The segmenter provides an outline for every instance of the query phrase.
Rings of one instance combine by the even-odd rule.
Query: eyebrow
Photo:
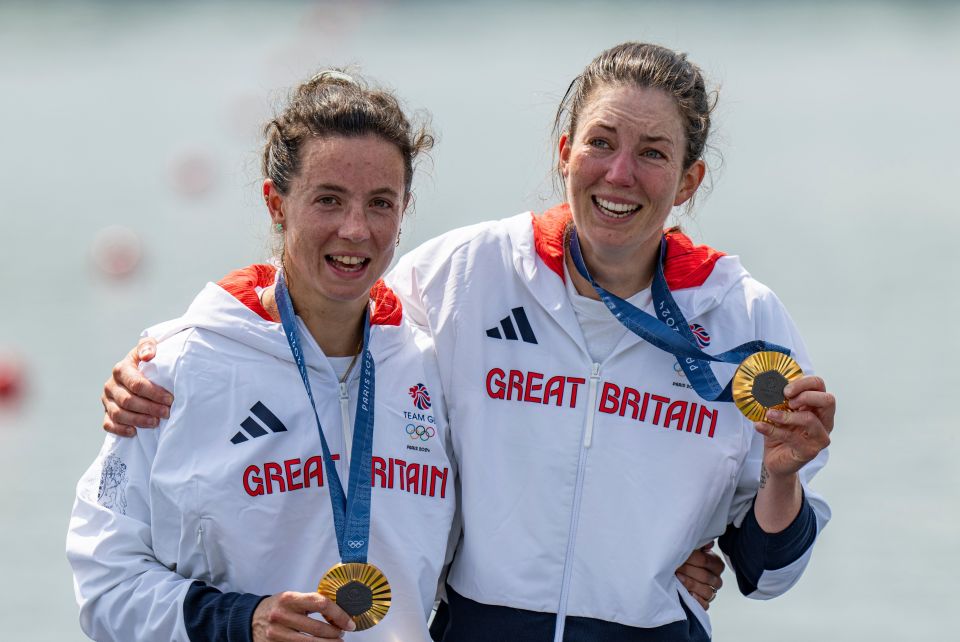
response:
[[[328,183],[322,183],[314,186],[314,191],[331,191],[345,194],[349,192],[349,190],[340,185]],[[395,198],[399,195],[395,190],[389,187],[380,187],[370,192],[370,195],[388,195]]]
[[[674,141],[669,136],[664,135],[660,136],[640,136],[641,140],[649,142],[666,142],[671,143]],[[615,133],[617,132],[616,128],[602,123],[595,123],[594,126]]]

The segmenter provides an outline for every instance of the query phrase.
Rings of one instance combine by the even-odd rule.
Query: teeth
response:
[[[615,217],[621,218],[639,209],[641,205],[637,204],[618,204],[598,197],[594,197],[595,203]]]
[[[330,255],[331,259],[338,262],[349,265],[358,265],[364,262],[366,260],[362,257],[352,256],[334,255]]]

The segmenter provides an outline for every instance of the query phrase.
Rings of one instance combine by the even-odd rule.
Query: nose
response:
[[[342,220],[338,230],[338,237],[351,242],[358,243],[368,240],[370,237],[370,230],[366,214],[362,207],[354,206],[347,209]]]
[[[636,160],[631,152],[623,150],[612,156],[606,174],[606,181],[613,185],[628,187],[633,185],[635,178]]]

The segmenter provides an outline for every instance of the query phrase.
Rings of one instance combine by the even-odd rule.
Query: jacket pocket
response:
[[[197,543],[203,555],[206,571],[204,580],[209,584],[221,590],[226,590],[227,565],[221,549],[218,544],[216,523],[211,517],[200,517],[197,532]]]

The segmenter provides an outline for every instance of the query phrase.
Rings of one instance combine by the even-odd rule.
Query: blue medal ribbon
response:
[[[659,317],[651,315],[603,288],[590,275],[583,258],[576,229],[571,230],[569,243],[571,258],[578,272],[588,281],[618,321],[641,338],[660,349],[674,355],[697,394],[706,401],[732,402],[732,381],[722,388],[708,363],[715,362],[738,364],[754,353],[764,351],[775,351],[790,356],[790,349],[762,340],[750,341],[718,355],[709,355],[698,348],[693,333],[669,290],[663,269],[663,263],[666,253],[666,236],[662,237],[651,289],[655,309]]]
[[[288,292],[284,272],[279,270],[275,292],[282,325],[313,410],[320,439],[332,508],[335,532],[342,563],[366,563],[369,539],[371,504],[371,467],[374,425],[375,365],[370,349],[370,325],[369,312],[364,315],[362,366],[353,437],[353,457],[350,463],[349,490],[345,492],[332,458],[318,415],[301,346],[295,313]]]

